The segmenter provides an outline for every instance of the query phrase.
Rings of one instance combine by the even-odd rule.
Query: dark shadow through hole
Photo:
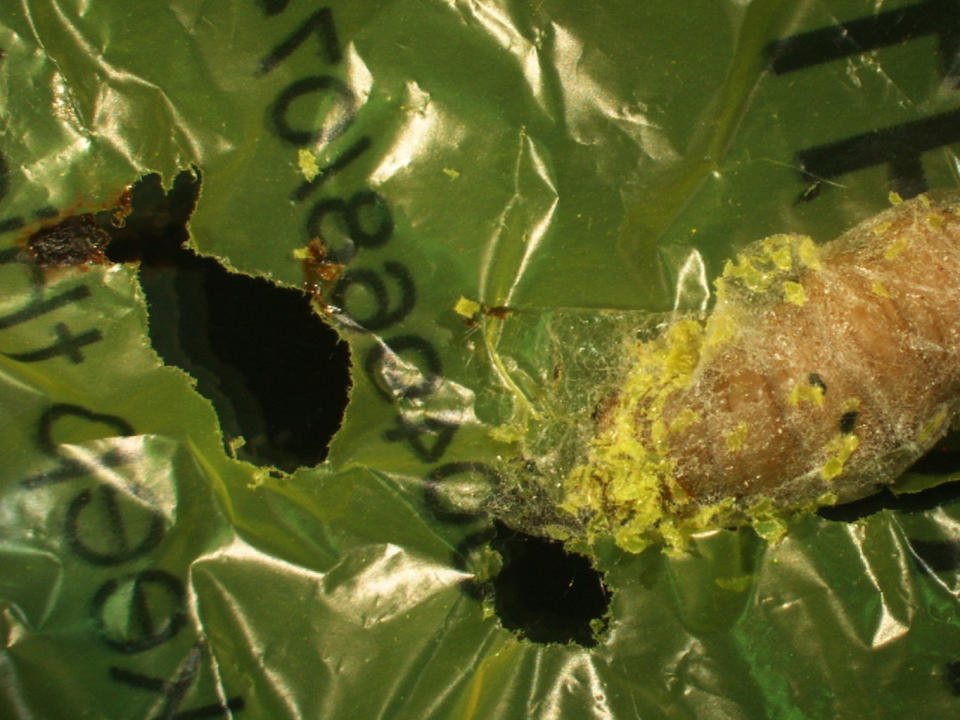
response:
[[[312,311],[307,294],[275,286],[264,280],[228,272],[214,259],[200,257],[182,246],[188,237],[186,226],[199,194],[200,179],[192,173],[179,173],[170,191],[165,193],[158,175],[148,175],[132,187],[132,211],[122,228],[111,227],[106,216],[102,225],[111,236],[106,255],[113,262],[140,261],[140,280],[148,303],[150,342],[166,363],[179,366],[197,380],[197,389],[214,403],[227,444],[242,436],[246,443],[234,451],[238,458],[288,471],[318,463],[326,457],[329,442],[339,426],[346,405],[349,382],[349,356],[346,344]]]
[[[596,637],[605,625],[610,596],[599,573],[584,556],[567,551],[561,542],[533,536],[514,530],[497,521],[492,546],[503,558],[503,568],[493,581],[495,610],[503,626],[535,642],[548,643],[574,642],[585,647],[596,646]]]

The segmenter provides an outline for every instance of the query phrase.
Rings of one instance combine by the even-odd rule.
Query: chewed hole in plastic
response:
[[[311,309],[307,294],[275,286],[264,280],[227,272],[215,259],[200,257],[183,246],[188,237],[186,226],[199,194],[200,179],[187,172],[179,174],[169,192],[165,192],[157,175],[146,176],[132,188],[132,210],[122,228],[111,228],[107,257],[114,262],[140,261],[140,280],[149,306],[151,343],[165,362],[181,367],[197,380],[197,389],[215,404],[226,442],[237,457],[256,464],[291,471],[323,461],[346,406],[349,381],[349,351],[332,329],[323,323]]]
[[[534,642],[543,643],[576,643],[587,648],[596,645],[598,635],[605,627],[610,595],[601,575],[584,556],[571,552],[560,542],[522,533],[497,522],[492,546],[502,557],[502,568],[492,582],[494,607],[503,626]]]

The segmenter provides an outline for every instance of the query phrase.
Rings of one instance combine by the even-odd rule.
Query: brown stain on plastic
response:
[[[319,303],[322,308],[327,307],[322,295],[338,281],[345,271],[345,265],[327,260],[327,250],[318,239],[314,238],[306,247],[307,255],[302,262],[304,278],[304,290]]]
[[[90,212],[76,213],[45,223],[22,240],[26,252],[43,268],[65,268],[107,263],[105,249],[112,239],[98,216],[107,212],[109,225],[121,229],[132,210],[132,186],[127,186],[118,196],[115,203],[106,203],[98,213]]]
[[[480,309],[472,317],[463,317],[463,324],[471,328],[479,327],[479,318],[483,316],[503,321],[515,313],[517,309],[506,306],[489,306],[480,302]]]
[[[504,320],[515,312],[514,308],[508,306],[504,306],[499,306],[488,307],[484,305],[483,309],[484,313],[489,316],[497,319]]]
[[[26,248],[40,266],[58,268],[105,263],[104,249],[109,241],[109,234],[98,225],[93,214],[71,215],[53,225],[43,227],[29,236],[26,243]]]
[[[126,224],[126,219],[131,213],[133,209],[133,186],[131,185],[125,188],[118,197],[117,204],[111,211],[111,225],[116,228],[123,228]]]

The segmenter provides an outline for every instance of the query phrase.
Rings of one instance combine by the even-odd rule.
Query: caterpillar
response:
[[[856,499],[890,483],[945,434],[960,405],[960,198],[922,196],[897,204],[820,247],[807,236],[781,233],[758,241],[729,261],[715,282],[716,304],[706,320],[685,318],[673,322],[655,339],[632,346],[630,368],[599,421],[585,461],[566,477],[562,508],[586,524],[590,534],[611,534],[624,549],[638,551],[656,539],[681,546],[692,532],[749,519],[767,528],[786,511]]]

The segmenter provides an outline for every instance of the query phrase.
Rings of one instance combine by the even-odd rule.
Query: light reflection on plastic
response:
[[[701,253],[697,249],[692,249],[678,272],[677,288],[673,310],[677,311],[682,307],[686,309],[696,307],[701,311],[705,311],[709,303],[711,294],[705,266]]]
[[[75,461],[89,472],[91,477],[114,488],[145,512],[160,512],[170,525],[174,525],[177,501],[173,476],[173,458],[178,444],[172,439],[148,435],[140,435],[91,441],[83,445],[61,444],[58,451],[62,457]],[[131,460],[114,468],[102,462],[102,457],[111,454]]]
[[[558,201],[556,183],[534,141],[522,128],[517,135],[517,145],[512,191],[497,219],[496,225],[486,244],[478,280],[479,295],[487,303],[493,305],[508,304],[533,254],[540,246],[543,236],[548,228]],[[500,278],[509,277],[510,286],[502,289]],[[518,259],[516,249],[519,243],[523,244],[522,254]]]
[[[594,701],[591,709],[594,713],[589,717],[601,720],[612,720],[613,715],[604,690],[603,684],[594,667],[592,657],[588,652],[580,651],[569,658],[562,669],[558,670],[555,674],[554,686],[548,694],[542,717],[549,718],[566,718],[568,714],[562,705],[562,701],[574,695],[572,685],[578,674],[586,675],[585,683],[589,690],[587,694]]]
[[[402,614],[423,603],[438,591],[453,587],[469,576],[469,573],[414,557],[392,542],[383,545],[378,557],[369,560],[362,569],[352,575],[342,584],[325,588],[325,601],[339,613],[346,615],[359,624],[366,626],[385,621]]]
[[[406,81],[402,106],[405,116],[402,127],[397,131],[395,143],[383,154],[382,160],[370,175],[371,182],[376,185],[380,185],[411,165],[420,156],[428,151],[435,156],[438,151],[438,145],[449,147],[456,147],[462,139],[462,132],[450,132],[454,124],[444,117],[436,104],[431,102],[430,95],[419,87],[415,81]]]
[[[513,281],[504,299],[504,304],[509,304],[516,289],[540,245],[550,226],[559,200],[555,182],[536,146],[531,138],[525,136],[524,141],[530,161],[537,176],[552,193],[553,199],[549,206],[542,213],[528,232],[526,239],[523,255]]]
[[[892,642],[909,633],[909,625],[900,621],[891,614],[888,608],[886,595],[881,594],[881,617],[873,636],[871,643],[871,647],[875,649]]]
[[[451,3],[449,4],[463,15],[469,13],[469,17],[487,32],[502,49],[516,58],[532,95],[543,112],[552,118],[543,79],[542,65],[543,59],[540,46],[543,31],[538,27],[531,28],[536,38],[532,40],[523,35],[512,23],[511,19],[503,9],[493,7],[489,4],[476,2],[471,4],[468,9],[462,4]]]
[[[626,106],[599,82],[589,75],[585,68],[583,43],[564,27],[554,23],[557,74],[563,86],[566,119],[572,136],[581,143],[588,144],[606,143],[609,139],[609,128],[596,127],[593,122],[597,116],[611,123],[631,138],[643,153],[656,162],[679,160],[680,155],[672,145],[660,127],[645,115],[645,106],[638,102],[636,109]]]

